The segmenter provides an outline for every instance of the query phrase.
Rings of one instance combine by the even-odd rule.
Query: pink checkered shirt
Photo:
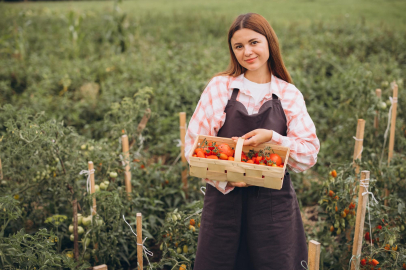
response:
[[[255,105],[254,99],[249,89],[244,89],[244,73],[237,77],[221,76],[214,77],[207,86],[201,96],[194,113],[189,123],[185,139],[185,156],[189,162],[189,157],[188,157],[197,135],[203,135],[216,136],[218,132],[225,122],[226,116],[224,110],[232,94],[234,88],[240,89],[237,100],[245,106],[250,115],[257,113],[264,102],[272,99],[272,94],[277,95],[281,102],[287,121],[287,136],[283,136],[274,131],[272,139],[269,143],[285,146],[290,148],[290,154],[287,165],[289,169],[295,172],[301,172],[306,170],[313,166],[317,161],[317,155],[319,151],[320,145],[316,132],[315,126],[307,111],[304,99],[301,93],[295,86],[280,79],[272,75],[270,89],[264,96],[259,104]],[[235,187],[226,187],[227,182],[213,181],[205,178],[205,181],[215,187],[224,194],[231,192]]]

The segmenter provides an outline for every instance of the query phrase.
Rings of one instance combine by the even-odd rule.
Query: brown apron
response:
[[[277,190],[253,186],[241,188],[236,187],[229,193],[225,195],[209,184],[206,184],[206,190],[196,257],[193,270],[249,270],[253,269],[262,270],[302,270],[301,261],[307,261],[307,244],[296,195],[288,173],[286,171],[282,189]],[[257,114],[249,115],[244,105],[236,100],[239,90],[234,88],[232,96],[225,109],[226,121],[216,136],[230,138],[234,136],[241,136],[255,129],[261,128],[273,130],[286,137],[287,127],[287,121],[280,100],[273,93],[272,98],[264,103]]]

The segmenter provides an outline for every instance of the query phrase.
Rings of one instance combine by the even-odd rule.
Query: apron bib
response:
[[[229,193],[225,195],[209,184],[206,184],[206,191],[197,248],[194,270],[283,270],[302,270],[301,261],[307,261],[308,252],[305,234],[298,203],[296,195],[288,171],[285,172],[282,190],[277,190],[254,186],[241,188],[236,187]],[[287,121],[280,101],[276,95],[272,94],[272,100],[265,101],[257,114],[249,115],[244,105],[236,100],[240,89],[234,89],[232,96],[225,109],[226,121],[216,136],[230,138],[234,136],[239,137],[255,129],[261,128],[273,130],[286,137],[287,127]]]

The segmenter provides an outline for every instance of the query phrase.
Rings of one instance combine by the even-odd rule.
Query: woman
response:
[[[308,114],[302,94],[293,84],[290,76],[283,63],[276,35],[268,22],[259,14],[249,13],[237,17],[229,29],[228,42],[231,60],[227,70],[216,75],[207,86],[202,95],[189,124],[186,136],[185,154],[187,158],[197,134],[232,138],[236,140],[240,135],[246,138],[244,145],[254,146],[267,142],[291,148],[287,167],[294,172],[302,172],[315,164],[320,146],[313,122]],[[223,182],[207,180],[206,190],[194,270],[275,269],[284,269],[288,270],[303,269],[300,262],[307,261],[307,244],[296,195],[288,173],[286,170],[282,190],[277,190],[247,185],[243,182]]]

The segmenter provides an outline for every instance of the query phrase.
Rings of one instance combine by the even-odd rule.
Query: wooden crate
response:
[[[236,144],[232,139],[227,138],[199,135],[196,139],[192,149],[189,154],[189,158],[190,175],[195,177],[206,178],[213,180],[221,181],[244,182],[248,184],[258,186],[280,190],[282,188],[284,176],[290,150],[289,148],[272,144],[262,144],[256,147],[250,146],[243,146],[244,138],[239,138]],[[234,161],[209,159],[205,158],[193,157],[195,149],[202,143],[205,138],[210,143],[215,141],[218,145],[224,142],[235,149]],[[274,153],[278,154],[282,159],[284,166],[283,168],[279,167],[266,166],[241,162],[241,153],[243,150],[246,154],[251,149],[258,151],[263,149],[268,146],[270,146]]]

